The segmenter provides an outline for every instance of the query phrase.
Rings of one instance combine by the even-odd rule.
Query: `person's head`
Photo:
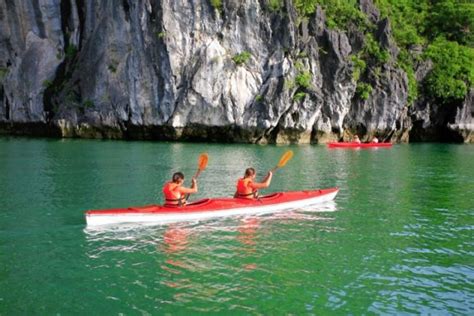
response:
[[[179,184],[183,182],[184,182],[184,174],[181,172],[177,172],[173,174],[172,178],[172,182]]]
[[[251,178],[255,176],[256,172],[254,168],[248,168],[245,170],[245,174],[244,177],[247,178]]]
[[[359,139],[358,135],[356,135],[355,134],[354,139]]]

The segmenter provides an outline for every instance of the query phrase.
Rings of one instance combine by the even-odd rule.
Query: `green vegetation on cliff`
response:
[[[447,101],[454,99],[463,99],[468,91],[468,87],[472,87],[474,82],[474,49],[458,44],[457,42],[449,41],[442,37],[438,37],[435,41],[430,44],[425,52],[424,57],[432,59],[434,66],[427,79],[427,88],[430,94]]]
[[[6,76],[8,72],[8,68],[4,67],[1,67],[0,65],[0,81],[2,81]]]
[[[414,78],[413,64],[421,58],[430,59],[433,63],[433,67],[423,84],[428,93],[442,102],[464,99],[469,90],[474,84],[474,19],[474,2],[466,0],[374,0],[382,16],[389,18],[395,39],[401,51],[398,57],[398,63],[407,73],[412,85]],[[415,47],[421,47],[425,53],[420,56],[412,52]]]
[[[294,0],[294,4],[298,11],[302,15],[309,15],[315,12],[318,5],[324,9],[327,21],[326,22],[329,28],[334,28],[345,29],[350,22],[360,27],[365,27],[368,23],[366,16],[358,9],[358,0]]]
[[[222,0],[211,0],[211,4],[215,9],[220,10],[222,9]]]
[[[233,56],[232,59],[237,65],[241,65],[246,63],[251,57],[251,53],[247,51],[244,51],[240,53]]]
[[[397,65],[406,72],[408,79],[408,103],[411,104],[417,97],[420,84],[428,94],[442,102],[463,99],[474,84],[474,2],[470,0],[373,0],[380,13],[380,19],[389,18],[394,39],[400,50],[396,61]],[[352,57],[355,71],[353,77],[357,81],[366,69],[365,64],[370,65],[384,63],[390,61],[390,56],[386,50],[381,49],[373,36],[375,27],[360,9],[358,0],[292,0],[300,16],[308,16],[314,13],[319,5],[325,11],[327,27],[345,30],[355,27],[365,33],[365,46],[358,55]],[[434,63],[424,82],[418,83],[415,76],[415,65],[424,59],[429,59]],[[367,91],[367,83],[359,82],[359,91]],[[274,0],[270,2],[279,2]]]

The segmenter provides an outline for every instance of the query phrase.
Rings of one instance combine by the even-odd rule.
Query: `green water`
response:
[[[248,165],[263,171],[273,167],[287,146],[234,145],[0,138],[0,315],[32,314],[49,315],[58,314],[129,315],[198,314],[202,313],[283,315],[288,314],[474,314],[474,146],[437,144],[397,145],[390,149],[366,150],[328,149],[324,146],[290,146],[296,154],[284,169],[278,171],[268,192],[340,186],[335,202],[308,209],[254,217],[236,217],[200,222],[141,227],[124,225],[111,230],[87,231],[83,215],[84,210],[148,204],[162,201],[159,193],[162,185],[174,171],[182,170],[186,175],[194,174],[199,153],[206,150],[210,157],[208,169],[199,177],[199,192],[196,197],[232,195],[236,179]]]

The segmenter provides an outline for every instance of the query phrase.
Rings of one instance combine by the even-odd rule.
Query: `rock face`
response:
[[[142,0],[102,1],[80,0],[0,0],[0,131],[10,133],[48,134],[66,137],[130,138],[200,140],[265,143],[312,143],[351,138],[356,132],[365,141],[375,135],[384,141],[439,140],[473,142],[473,91],[463,103],[448,108],[437,105],[422,96],[413,106],[407,107],[408,83],[407,76],[396,64],[398,49],[391,39],[390,22],[380,19],[380,14],[371,0],[360,0],[360,9],[376,27],[374,38],[391,56],[385,64],[369,63],[361,79],[373,87],[366,99],[357,94],[358,79],[354,77],[355,67],[352,57],[362,50],[364,36],[356,30],[343,31],[331,30],[326,27],[324,11],[319,7],[309,19],[300,19],[291,0],[282,1],[281,9],[271,8],[268,1],[248,0],[222,0],[222,7],[213,7],[210,0]],[[427,74],[420,69],[420,81]]]
[[[0,67],[2,74],[0,78],[2,87],[0,110],[0,117],[2,121],[6,121],[22,123],[37,122],[45,122],[45,115],[43,103],[43,92],[48,82],[54,78],[56,69],[63,60],[56,55],[64,49],[63,34],[61,27],[61,19],[60,0],[50,0],[39,3],[35,1],[0,1]]]

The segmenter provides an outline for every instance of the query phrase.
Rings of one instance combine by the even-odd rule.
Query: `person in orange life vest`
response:
[[[352,141],[352,142],[360,144],[361,142],[358,136],[359,135],[355,135]]]
[[[239,179],[236,186],[237,190],[234,196],[236,198],[245,198],[249,199],[258,198],[258,189],[266,188],[270,185],[272,177],[272,173],[270,170],[262,182],[254,182],[256,176],[256,172],[254,168],[246,168],[244,177]]]
[[[175,172],[172,177],[172,181],[166,183],[163,188],[163,193],[165,197],[165,206],[184,206],[186,203],[186,194],[189,194],[198,192],[197,181],[193,176],[191,188],[187,188],[182,186],[184,182],[184,175],[180,172]]]

